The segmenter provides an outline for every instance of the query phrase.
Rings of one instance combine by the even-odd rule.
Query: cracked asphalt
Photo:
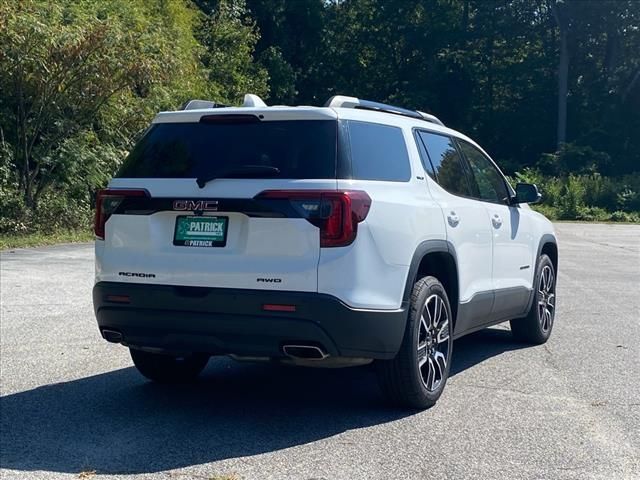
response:
[[[552,337],[545,346],[530,347],[513,342],[505,324],[455,342],[452,375],[441,400],[433,409],[418,413],[387,408],[370,369],[314,370],[236,363],[226,358],[212,360],[200,380],[192,385],[173,387],[149,384],[133,369],[125,348],[102,341],[97,330],[91,304],[93,253],[91,244],[8,251],[0,253],[1,322],[0,331],[0,479],[104,478],[149,479],[429,479],[640,479],[640,225],[557,224],[560,247],[558,313]]]

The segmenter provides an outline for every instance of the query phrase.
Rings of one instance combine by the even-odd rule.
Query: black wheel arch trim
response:
[[[553,244],[557,253],[557,240],[555,236],[551,234],[543,234],[540,240],[538,245],[536,258],[535,263],[535,267],[533,275],[533,280],[531,292],[526,312],[530,310],[535,297],[536,291],[536,287],[538,279],[538,269],[540,260],[544,246],[548,244]],[[557,275],[559,259],[556,259],[556,263],[554,266],[556,278],[557,280]]]
[[[455,248],[451,242],[443,239],[432,239],[421,242],[416,248],[411,261],[403,295],[403,304],[409,304],[411,293],[414,285],[417,279],[418,270],[423,259],[427,255],[433,253],[446,253],[452,256],[457,269],[457,257]]]

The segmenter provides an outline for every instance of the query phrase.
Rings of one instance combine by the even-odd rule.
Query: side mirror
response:
[[[530,203],[533,204],[540,202],[542,196],[539,191],[535,184],[522,183],[518,183],[515,188],[516,196],[511,198],[511,203],[514,204]]]

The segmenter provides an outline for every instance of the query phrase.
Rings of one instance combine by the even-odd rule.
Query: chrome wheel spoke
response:
[[[439,327],[437,335],[436,342],[437,344],[441,344],[449,339],[449,324],[448,320],[446,320],[442,322],[442,323]]]
[[[425,321],[424,325],[427,330],[432,326],[433,322],[433,317],[431,312],[429,309],[429,301],[427,300],[424,307],[423,311],[422,320]],[[425,313],[426,311],[426,316],[427,318],[425,320]]]
[[[427,347],[427,345],[425,341],[424,343],[419,345],[418,348],[417,353],[418,363],[419,367],[422,367],[426,362],[428,358]]]
[[[425,316],[423,314],[421,317],[420,334],[424,333],[424,335],[427,335],[428,333],[429,328],[427,320],[423,317]],[[419,337],[422,338],[422,337],[423,336]]]
[[[430,328],[435,328],[438,324],[440,317],[439,302],[439,298],[437,295],[433,295],[427,299],[426,304],[426,310],[430,313],[430,317],[431,321],[429,325]]]
[[[437,313],[436,314],[434,323],[433,327],[436,328],[438,327],[442,320],[442,312],[444,307],[444,303],[442,299],[436,295],[435,300],[435,309]]]
[[[429,356],[427,377],[425,383],[428,390],[432,391],[438,388],[444,377],[446,370],[446,359],[443,353],[436,351],[433,356]]]
[[[556,294],[552,293],[548,296],[547,301],[547,306],[553,308],[551,309],[555,309],[555,295]]]
[[[428,390],[433,390],[433,385],[435,378],[435,368],[433,360],[431,357],[428,357],[428,364],[427,377],[425,382]]]

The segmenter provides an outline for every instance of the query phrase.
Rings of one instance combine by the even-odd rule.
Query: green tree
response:
[[[7,152],[4,158],[10,160],[16,175],[18,188],[27,206],[36,210],[40,196],[55,182],[65,183],[71,171],[79,169],[75,161],[85,159],[94,166],[99,163],[94,155],[74,155],[70,150],[70,145],[87,147],[90,151],[93,141],[87,133],[93,130],[98,141],[116,140],[116,144],[124,144],[141,119],[138,99],[162,97],[157,87],[170,87],[176,77],[185,78],[194,73],[197,59],[192,53],[179,51],[170,41],[180,29],[156,22],[167,10],[176,10],[178,2],[162,2],[163,8],[146,7],[145,2],[110,2],[106,7],[86,1],[62,1],[55,3],[34,0],[20,1],[2,2],[0,11],[0,125]],[[189,23],[194,18],[192,13],[183,11]],[[123,136],[124,142],[118,142],[117,136]]]
[[[204,48],[202,59],[203,64],[208,70],[208,76],[210,83],[210,95],[216,100],[230,104],[237,103],[245,93],[255,93],[259,95],[266,95],[268,91],[268,73],[262,66],[252,60],[256,43],[259,37],[255,24],[248,14],[243,0],[220,0],[211,10],[199,30],[198,37]]]
[[[266,92],[267,73],[253,61],[252,52],[258,36],[241,2],[224,3],[211,15],[205,15],[188,0],[114,0],[107,2],[94,2],[90,0],[5,0],[0,2],[0,163],[4,195],[18,194],[25,206],[34,211],[47,191],[56,186],[61,196],[79,197],[86,202],[92,191],[109,179],[134,140],[159,110],[176,109],[188,98],[214,98],[233,102],[245,91]]]

